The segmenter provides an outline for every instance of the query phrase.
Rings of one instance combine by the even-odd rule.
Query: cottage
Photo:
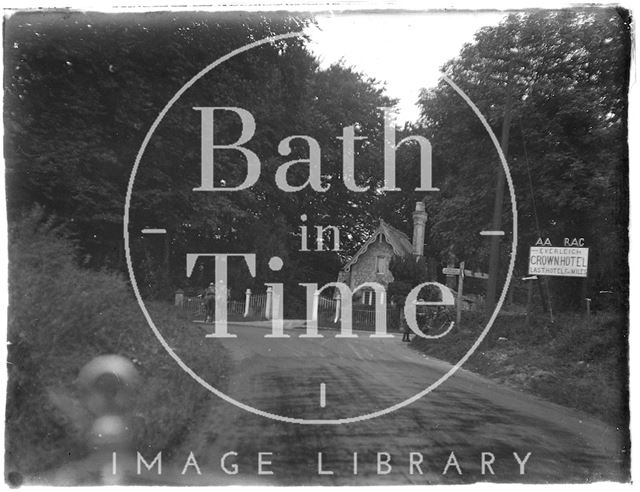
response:
[[[426,212],[424,203],[421,201],[416,203],[416,207],[413,215],[413,241],[404,233],[385,222],[381,219],[378,227],[352,258],[344,266],[338,274],[338,281],[346,284],[353,290],[366,282],[377,282],[386,287],[393,280],[393,276],[389,268],[389,264],[394,256],[405,257],[412,255],[419,257],[424,256],[425,227],[428,216]],[[369,305],[374,305],[374,292],[370,289],[361,289],[354,294],[354,302]]]

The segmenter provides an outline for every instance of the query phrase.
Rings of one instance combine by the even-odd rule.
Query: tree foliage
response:
[[[258,252],[258,276],[252,280],[244,267],[232,266],[236,290],[278,280],[294,286],[300,280],[332,281],[338,263],[361,244],[381,217],[402,230],[410,230],[414,202],[424,199],[429,216],[426,254],[444,261],[452,251],[472,269],[487,270],[488,241],[477,233],[490,227],[499,160],[485,129],[466,103],[444,82],[420,95],[421,120],[397,135],[423,134],[432,142],[436,193],[409,193],[419,180],[418,145],[409,143],[397,149],[398,185],[404,192],[381,193],[383,122],[380,108],[394,105],[378,83],[342,64],[321,70],[301,36],[263,45],[228,60],[194,84],[167,113],[147,146],[134,185],[130,222],[134,264],[141,266],[138,280],[147,294],[166,297],[172,288],[184,284],[184,257],[187,252]],[[12,216],[36,202],[66,219],[92,265],[123,269],[122,218],[127,182],[141,142],[158,113],[185,82],[217,58],[260,38],[303,29],[312,19],[280,14],[148,14],[112,16],[92,13],[31,13],[14,15],[7,21],[5,39],[5,142],[9,212]],[[443,70],[466,93],[485,116],[494,133],[500,136],[508,91],[512,99],[508,162],[517,198],[519,247],[516,274],[526,273],[527,248],[539,237],[548,237],[557,245],[566,237],[583,237],[590,248],[590,288],[624,291],[627,282],[626,248],[627,206],[627,97],[630,41],[628,12],[613,8],[586,8],[513,14],[497,26],[483,28]],[[252,188],[234,193],[193,192],[200,180],[200,133],[199,106],[236,106],[248,109],[256,119],[256,133],[247,145],[262,161],[262,177]],[[323,194],[307,188],[295,193],[283,193],[275,186],[274,173],[285,161],[307,157],[306,143],[297,140],[287,158],[278,153],[278,142],[289,135],[312,135],[322,148],[322,183],[332,187]],[[302,215],[310,232],[318,225],[340,225],[342,252],[304,253],[300,251]],[[342,182],[342,128],[350,125],[369,140],[355,143],[356,183],[371,186],[365,193],[350,192]],[[234,186],[244,180],[245,164],[235,151],[216,151],[216,185]],[[215,118],[216,141],[233,143],[240,133],[239,119],[231,113]],[[511,230],[510,200],[504,200],[502,266],[507,264]],[[303,184],[309,170],[295,164],[286,175],[291,184]],[[165,227],[166,239],[144,237],[137,232],[146,227]],[[270,273],[265,262],[273,255],[283,256],[285,269]],[[212,264],[197,272],[193,284],[212,279]],[[558,279],[558,293],[579,293]]]
[[[529,247],[540,237],[550,239],[554,245],[562,245],[563,238],[583,238],[590,249],[589,274],[592,289],[612,288],[623,293],[627,286],[626,240],[627,220],[627,101],[630,43],[628,12],[611,8],[514,13],[498,26],[482,28],[475,36],[475,42],[465,45],[458,57],[445,64],[442,69],[469,97],[486,118],[494,133],[500,138],[508,91],[512,99],[510,135],[508,142],[508,163],[517,198],[519,247],[516,274],[526,274]],[[441,191],[411,197],[402,202],[387,196],[380,206],[390,216],[409,218],[414,200],[424,198],[429,216],[429,246],[431,253],[445,260],[450,248],[471,267],[487,270],[489,242],[477,233],[491,227],[497,172],[501,172],[497,153],[485,130],[468,105],[444,80],[436,88],[422,91],[420,98],[421,123],[406,130],[424,134],[433,145],[434,181]],[[403,179],[407,185],[418,181],[418,153],[415,145],[404,148],[402,161],[406,163]],[[510,247],[512,229],[511,201],[506,194],[502,226],[508,233],[502,243],[502,265],[505,272]],[[573,280],[555,279],[556,295],[568,302],[573,298],[577,303],[580,292]]]
[[[405,257],[393,257],[389,265],[389,268],[394,278],[393,282],[389,283],[388,290],[389,297],[395,304],[403,304],[407,295],[416,286],[429,280],[428,270],[424,257],[407,256]]]
[[[185,281],[184,260],[186,252],[258,253],[258,278],[251,280],[246,270],[233,265],[232,277],[239,290],[270,280],[331,280],[342,255],[358,246],[376,220],[365,213],[376,198],[375,187],[382,168],[375,143],[356,146],[356,179],[359,184],[374,184],[368,193],[354,193],[341,184],[342,153],[340,137],[344,126],[354,125],[374,143],[382,133],[381,107],[393,105],[378,83],[341,64],[321,71],[303,36],[262,45],[230,59],[192,85],[161,120],[142,157],[132,193],[130,223],[133,263],[139,267],[138,282],[149,296],[166,296]],[[250,42],[278,34],[301,31],[311,20],[305,17],[275,14],[170,14],[110,15],[90,13],[17,14],[8,20],[5,81],[7,177],[9,210],[14,214],[36,202],[67,220],[92,265],[123,269],[122,220],[127,184],[138,150],[152,122],[172,96],[193,76],[220,57]],[[200,181],[200,115],[193,107],[242,107],[253,113],[257,132],[246,146],[261,157],[262,177],[251,189],[229,193],[194,192]],[[278,154],[278,142],[289,135],[312,135],[322,148],[322,181],[332,186],[326,194],[307,189],[294,193],[283,193],[274,183],[275,170],[284,162],[309,155],[304,142],[294,142],[290,156]],[[317,225],[340,225],[346,232],[342,237],[343,253],[300,255],[300,215],[306,214],[309,231]],[[236,151],[216,151],[216,186],[234,186],[243,181],[247,166]],[[235,142],[241,131],[238,118],[230,112],[220,113],[215,120],[216,142]],[[302,184],[309,166],[293,165],[287,177],[291,184]],[[271,255],[283,256],[286,268],[280,273],[268,272],[265,264]],[[143,237],[138,231],[146,227],[163,227],[169,232],[164,239]],[[208,263],[192,280],[207,282],[213,277],[213,265]]]

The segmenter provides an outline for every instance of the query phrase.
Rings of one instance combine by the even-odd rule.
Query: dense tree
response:
[[[389,268],[394,278],[393,282],[390,282],[388,286],[388,297],[395,303],[399,305],[404,305],[406,297],[413,288],[422,283],[429,281],[428,269],[424,258],[418,258],[411,256],[405,257],[394,257],[389,264]]]
[[[171,289],[184,283],[185,252],[256,252],[262,261],[255,281],[248,280],[246,270],[232,272],[238,286],[271,281],[330,280],[341,258],[360,243],[374,221],[366,212],[376,198],[376,184],[382,169],[377,141],[382,133],[381,107],[394,105],[383,93],[378,83],[340,64],[321,71],[300,37],[264,45],[232,58],[195,83],[164,117],[145,151],[135,182],[131,211],[131,232],[150,226],[168,229],[164,240],[132,233],[134,264],[140,266],[139,282],[149,295],[167,295]],[[14,214],[36,202],[68,221],[91,265],[124,268],[121,229],[126,186],[136,154],[151,123],[179,88],[207,65],[236,48],[268,36],[302,30],[311,20],[288,15],[236,14],[159,14],[117,15],[69,13],[19,14],[8,20],[5,75],[7,180],[10,214]],[[262,160],[262,177],[252,188],[232,193],[193,192],[200,179],[200,114],[192,108],[206,106],[242,107],[251,112],[256,122],[256,133],[247,145]],[[278,142],[289,135],[312,135],[322,148],[322,181],[332,187],[324,194],[309,189],[287,194],[275,187],[274,171],[286,161],[308,155],[304,143],[293,143],[291,155],[284,157],[278,154]],[[317,225],[339,225],[343,231],[341,252],[300,255],[300,214],[306,214],[310,231]],[[352,125],[371,142],[356,146],[356,180],[360,185],[373,184],[367,193],[347,191],[341,180],[342,159],[341,128]],[[245,164],[235,151],[216,151],[216,186],[234,186],[244,180]],[[240,134],[239,118],[229,112],[215,116],[216,142],[234,142]],[[284,256],[285,268],[279,275],[265,269],[269,255]],[[306,179],[304,164],[289,171],[288,181],[299,185]],[[202,282],[213,278],[210,264],[193,281]]]
[[[134,186],[130,231],[163,226],[168,232],[164,240],[132,234],[134,263],[142,267],[140,282],[152,295],[167,295],[173,287],[183,284],[185,252],[257,252],[261,261],[255,281],[242,268],[232,273],[239,293],[245,285],[261,286],[263,281],[328,281],[339,263],[359,245],[381,217],[403,230],[410,230],[414,202],[423,198],[430,216],[426,253],[445,261],[452,250],[472,268],[486,269],[489,243],[477,233],[490,226],[498,159],[483,127],[463,100],[444,82],[420,95],[421,120],[399,133],[426,135],[433,145],[434,180],[440,192],[423,193],[380,192],[383,121],[380,107],[393,106],[378,83],[341,64],[321,71],[301,37],[261,46],[228,61],[195,83],[168,112],[146,148]],[[117,15],[70,13],[17,14],[7,21],[5,40],[5,143],[9,212],[12,216],[35,202],[68,221],[91,265],[123,269],[121,227],[126,184],[139,147],[150,124],[174,93],[203,67],[237,47],[274,34],[298,31],[312,21],[296,16],[249,14],[159,14]],[[510,15],[500,26],[483,28],[458,56],[443,67],[444,72],[470,96],[499,136],[508,92],[513,100],[508,162],[518,198],[519,226],[518,273],[524,273],[528,248],[540,235],[558,243],[564,237],[584,237],[590,249],[591,288],[623,291],[627,283],[626,252],[627,196],[626,96],[629,65],[629,20],[625,11],[609,8],[545,11]],[[192,192],[200,180],[200,123],[197,106],[238,106],[248,109],[256,119],[256,133],[247,145],[262,158],[262,177],[252,188],[234,193]],[[277,142],[290,135],[312,135],[321,144],[322,182],[332,188],[323,194],[309,189],[285,194],[274,183],[275,170],[286,161],[307,156],[306,143],[294,142],[290,156],[280,156]],[[341,226],[341,252],[300,253],[302,213],[311,232],[317,224]],[[355,143],[356,183],[370,188],[362,194],[349,191],[342,182],[342,128],[350,125],[369,140]],[[216,151],[216,185],[234,186],[244,179],[244,161],[234,152]],[[398,149],[399,187],[410,191],[418,180],[418,147],[410,143]],[[240,127],[234,114],[216,117],[216,140],[229,143],[238,138]],[[305,165],[292,166],[287,180],[300,185],[307,178]],[[279,273],[267,271],[265,263],[273,255],[283,256],[285,268]],[[196,285],[212,277],[210,265],[192,280]],[[556,288],[579,298],[580,289],[568,288],[558,279]],[[510,235],[509,201],[505,200],[503,224]],[[508,254],[508,234],[502,245],[503,266]]]
[[[529,248],[540,236],[560,245],[564,237],[583,237],[590,248],[590,279],[592,289],[612,288],[623,293],[628,282],[626,261],[627,193],[627,99],[630,41],[628,12],[609,9],[579,9],[512,14],[498,26],[484,28],[475,35],[475,42],[465,46],[458,57],[445,64],[443,71],[466,93],[485,116],[496,135],[500,138],[508,92],[512,100],[508,161],[516,192],[519,218],[519,243],[517,273],[525,274]],[[421,121],[412,131],[421,131],[433,144],[436,186],[442,191],[412,197],[400,203],[391,196],[380,205],[391,216],[410,217],[411,201],[424,198],[430,217],[428,242],[432,252],[445,261],[452,244],[457,255],[471,266],[487,269],[489,242],[477,232],[490,228],[499,160],[485,130],[464,101],[442,80],[436,88],[423,91],[420,97]],[[565,306],[572,300],[578,303],[581,290],[575,280],[554,279],[556,295],[563,296]],[[402,161],[406,163],[405,183],[417,182],[417,148],[406,147]],[[504,204],[503,224],[509,234],[511,219],[508,194]],[[502,243],[502,266],[506,267],[510,241],[508,235]]]

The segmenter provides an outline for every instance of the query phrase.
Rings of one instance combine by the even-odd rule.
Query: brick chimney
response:
[[[428,216],[425,210],[425,204],[421,201],[417,201],[413,217],[414,226],[413,231],[413,254],[419,257],[424,256],[425,227]]]

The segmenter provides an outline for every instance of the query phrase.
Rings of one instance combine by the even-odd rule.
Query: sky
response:
[[[397,123],[401,125],[406,121],[415,121],[419,115],[415,104],[421,88],[435,86],[439,78],[439,69],[446,61],[457,56],[465,43],[473,41],[474,33],[484,26],[498,24],[507,14],[497,11],[473,12],[440,12],[375,13],[361,13],[315,14],[319,26],[308,29],[311,39],[310,48],[319,59],[323,68],[344,58],[346,64],[380,81],[386,82],[387,95],[399,99]]]

